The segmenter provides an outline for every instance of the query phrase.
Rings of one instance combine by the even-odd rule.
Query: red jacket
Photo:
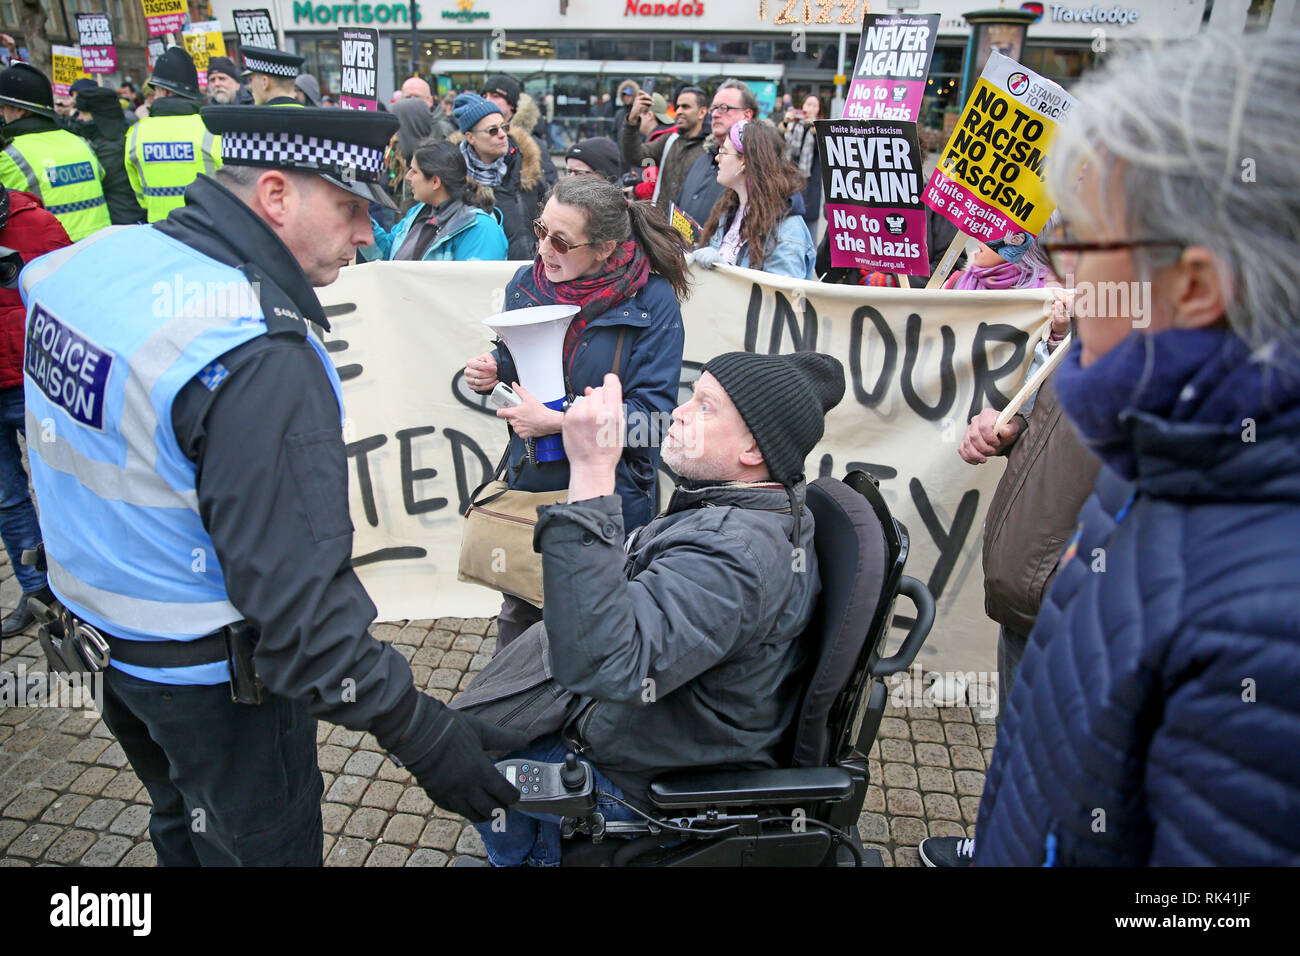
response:
[[[70,244],[70,240],[62,224],[46,210],[38,197],[23,191],[9,190],[10,211],[7,224],[0,232],[0,245],[21,253],[25,263],[41,255]],[[26,312],[18,289],[0,288],[0,388],[22,386],[25,324]]]

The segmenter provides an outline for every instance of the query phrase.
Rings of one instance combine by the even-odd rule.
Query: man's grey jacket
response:
[[[544,557],[545,623],[554,678],[569,690],[595,699],[565,735],[576,739],[586,756],[632,797],[644,798],[650,780],[668,770],[698,767],[778,767],[780,749],[796,715],[803,684],[805,651],[799,638],[811,615],[820,588],[810,511],[802,508],[798,550],[791,543],[792,520],[788,495],[780,484],[679,486],[663,515],[641,528],[624,544],[620,499],[615,495],[540,509],[534,544]],[[803,503],[804,485],[795,492]]]

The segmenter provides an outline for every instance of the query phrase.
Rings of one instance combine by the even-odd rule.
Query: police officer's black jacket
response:
[[[287,248],[241,200],[202,173],[186,193],[186,205],[152,227],[214,259],[240,269],[257,285],[270,332],[229,352],[219,360],[230,374],[212,391],[196,377],[182,389],[173,406],[172,423],[180,449],[196,464],[199,512],[216,548],[231,602],[260,633],[255,654],[256,671],[271,692],[304,700],[315,715],[352,728],[372,730],[381,743],[406,726],[418,700],[408,663],[397,651],[366,633],[377,612],[351,566],[353,534],[348,507],[348,484],[339,406],[318,353],[306,339],[306,321],[329,325],[310,283]]]

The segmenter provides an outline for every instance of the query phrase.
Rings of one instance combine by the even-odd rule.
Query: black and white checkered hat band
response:
[[[354,179],[367,182],[377,182],[383,166],[383,150],[366,146],[296,133],[251,133],[227,132],[222,134],[223,162],[234,164],[298,168],[330,173],[344,179]]]
[[[300,71],[297,65],[281,63],[249,56],[244,56],[245,68],[248,71],[292,78],[298,77]]]

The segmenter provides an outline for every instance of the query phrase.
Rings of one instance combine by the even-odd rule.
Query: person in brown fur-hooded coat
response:
[[[449,142],[461,144],[462,153],[466,156],[469,179],[491,190],[494,204],[500,211],[509,246],[508,258],[512,260],[530,260],[534,258],[537,245],[532,226],[547,190],[542,165],[543,150],[531,133],[527,120],[537,121],[537,108],[531,99],[522,97],[507,135],[501,129],[506,122],[501,109],[490,101],[471,92],[458,95],[453,113],[460,129],[448,138]]]

